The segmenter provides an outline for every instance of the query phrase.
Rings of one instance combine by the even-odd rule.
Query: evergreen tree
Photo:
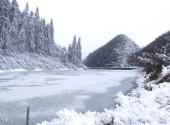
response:
[[[41,24],[40,27],[40,37],[39,35],[40,42],[40,46],[41,54],[46,54],[45,51],[45,40],[46,40],[45,36],[45,32],[46,24],[45,19],[41,19],[40,24]]]
[[[50,51],[51,46],[50,42],[51,42],[50,27],[49,23],[48,25],[47,23],[45,30],[45,49],[46,47],[45,52],[48,56],[49,55],[51,54],[51,49]]]
[[[53,23],[53,19],[51,19],[50,23],[51,35],[51,39],[53,43],[54,40],[54,28]]]
[[[81,44],[81,40],[79,36],[78,43],[76,37],[77,36],[74,36],[72,44],[69,45],[68,50],[68,60],[73,63],[73,64],[78,65],[82,59]]]
[[[39,15],[39,8],[36,8],[35,17],[36,20],[39,20],[40,16]]]
[[[10,27],[9,22],[9,12],[10,4],[8,0],[0,0],[0,45],[1,49],[5,49],[4,50],[8,48],[6,47],[10,44],[9,29],[9,25]]]
[[[68,50],[68,57],[69,61],[76,65],[78,65],[82,59],[81,44],[81,40],[79,36],[78,43],[76,37],[77,36],[74,36],[72,44],[69,45]]]
[[[73,56],[74,58],[73,51],[71,43],[68,47],[68,58],[69,62],[72,62],[73,64]]]
[[[22,23],[22,28],[24,28],[25,32],[25,36],[26,36],[25,40],[22,46],[23,47],[25,47],[22,49],[26,51],[24,52],[31,52],[31,41],[33,41],[31,27],[30,23],[31,21],[31,16],[29,14],[29,4],[27,3],[25,8],[23,12],[22,13],[22,20],[21,25]],[[21,30],[20,33],[22,32]]]
[[[35,34],[34,19],[34,14],[31,10],[28,20],[28,24],[26,25],[27,29],[26,31],[26,35],[27,39],[26,37],[27,41],[26,39],[27,49],[28,47],[27,51],[30,53],[34,53],[35,51],[35,40],[34,42],[35,38],[34,40],[35,36],[34,38]]]
[[[13,0],[12,3],[9,14],[10,22],[12,23],[13,22],[17,27],[18,23],[18,19],[20,18],[20,12],[18,4],[19,3],[15,0]]]
[[[73,63],[76,64],[77,62],[77,41],[76,36],[74,36],[72,44],[72,51],[73,59]]]
[[[40,41],[41,43],[40,38],[40,29],[41,25],[40,27],[39,13],[39,9],[37,8],[35,13],[34,24],[34,39],[35,47],[35,51],[36,53],[40,53]]]
[[[82,56],[81,47],[81,38],[79,37],[77,45],[77,56],[80,61],[82,60]]]
[[[29,11],[29,5],[30,4],[26,3],[26,6],[23,12],[23,14],[28,15]]]
[[[68,53],[66,48],[64,47],[61,54],[61,58],[63,63],[66,64],[68,63]]]
[[[12,3],[9,13],[10,25],[10,35],[12,44],[10,48],[11,49],[15,51],[19,49],[15,48],[19,46],[16,45],[18,44],[18,40],[19,30],[21,30],[22,25],[21,18],[21,14],[19,9],[18,2],[15,0],[13,0]]]
[[[22,52],[24,52],[27,47],[25,43],[26,39],[26,35],[24,27],[23,26],[20,30],[18,37],[18,42],[17,46],[18,44],[17,48]]]
[[[53,49],[55,49],[54,44],[54,32],[53,21],[51,18],[50,24],[47,24],[47,34],[48,46],[48,50],[50,55],[54,55],[54,53]]]
[[[73,47],[76,48],[77,41],[76,36],[74,36],[72,44]]]

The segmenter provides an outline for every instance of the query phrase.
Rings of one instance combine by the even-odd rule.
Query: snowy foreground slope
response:
[[[158,85],[155,85],[151,83],[146,83],[151,85],[152,87],[152,91],[147,91],[149,90],[144,89],[145,83],[146,85],[145,79],[146,78],[142,77],[141,78],[137,80],[138,86],[137,88],[127,95],[124,95],[120,93],[116,96],[118,96],[117,100],[117,105],[115,109],[111,110],[105,110],[105,112],[91,112],[89,111],[85,113],[80,113],[73,111],[75,110],[70,110],[66,109],[57,113],[57,117],[50,122],[44,122],[36,125],[169,125],[170,123],[170,84],[168,83],[162,83]],[[165,69],[164,72],[165,74]]]

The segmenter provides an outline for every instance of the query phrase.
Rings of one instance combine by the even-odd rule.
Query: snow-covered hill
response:
[[[159,62],[154,59],[157,58],[162,58],[169,57],[170,55],[170,31],[168,32],[167,32],[163,34],[157,38],[152,42],[150,44],[143,48],[139,51],[134,54],[129,58],[129,62],[130,64],[144,67],[150,63]],[[170,64],[166,64],[164,65],[168,65]],[[169,61],[165,62],[168,63],[168,62]]]
[[[128,57],[132,54],[139,50],[139,48],[130,38],[123,34],[119,35],[114,38],[109,42],[105,45],[101,47],[92,53],[86,58],[84,62],[86,66],[91,67],[128,67],[130,66],[127,62]]]

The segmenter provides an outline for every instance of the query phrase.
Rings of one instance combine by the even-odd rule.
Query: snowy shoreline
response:
[[[38,72],[47,71],[49,70],[45,70],[37,68],[38,69],[30,70],[22,69],[18,69],[4,70],[0,70],[0,73],[15,72]],[[64,69],[60,69],[52,70],[53,71],[71,71],[75,70],[80,71],[87,70],[84,68],[85,69],[81,68],[76,69],[62,68]]]
[[[170,96],[169,98],[170,92],[170,84],[166,83],[162,83],[158,85],[152,85],[152,91],[149,91],[144,88],[144,84],[146,84],[146,79],[143,74],[142,78],[141,76],[137,81],[138,87],[131,91],[128,95],[124,95],[121,93],[117,94],[118,98],[116,100],[117,104],[115,109],[111,110],[107,110],[107,108],[104,112],[98,113],[100,112],[91,112],[89,111],[85,113],[75,112],[77,111],[65,109],[62,111],[57,112],[57,114],[56,119],[54,119],[50,122],[45,121],[41,123],[37,123],[37,125],[102,125],[106,124],[113,125],[140,125],[138,124],[147,125],[155,125],[170,124]]]
[[[86,69],[86,66],[80,62],[77,62],[77,64],[74,64],[70,62],[66,62],[64,63],[62,59],[56,56],[51,56],[43,55],[32,53],[18,53],[6,52],[6,53],[0,50],[0,72],[5,71],[43,71],[68,70]]]

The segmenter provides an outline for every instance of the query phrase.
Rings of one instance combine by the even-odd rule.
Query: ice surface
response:
[[[64,109],[63,111],[57,112],[57,117],[50,122],[45,122],[36,125],[102,125],[110,123],[114,123],[114,125],[170,125],[170,84],[168,83],[164,83],[157,85],[153,85],[152,83],[153,90],[149,91],[143,88],[143,85],[144,79],[142,76],[138,82],[139,83],[139,87],[132,91],[129,95],[125,95],[121,93],[118,93],[117,104],[118,102],[116,109],[112,110],[104,110],[106,111],[101,113],[97,112],[91,112],[89,111],[85,113],[79,113],[73,110]]]
[[[128,73],[130,71],[115,71],[105,72],[101,70],[100,72],[78,71],[82,73],[80,75],[77,70],[77,72],[73,71],[44,72],[13,72],[9,73],[9,72],[5,73],[0,76],[0,88],[5,88],[9,91],[5,91],[1,92],[0,100],[6,101],[10,101],[19,100],[30,98],[40,97],[52,95],[61,94],[65,92],[79,91],[83,91],[85,93],[103,93],[108,89],[106,88],[117,86],[121,84],[120,81],[127,78],[136,76],[136,71],[132,71]]]
[[[78,71],[62,71],[48,72],[34,71],[30,72],[26,71],[22,72],[7,72],[1,73],[0,78],[0,116],[3,118],[7,118],[8,122],[4,123],[4,125],[11,125],[11,123],[14,125],[21,125],[25,124],[25,119],[26,107],[29,106],[31,107],[30,116],[30,125],[35,125],[37,122],[41,122],[45,120],[50,120],[54,118],[57,111],[61,111],[65,108],[72,109],[85,112],[88,110],[95,111],[102,111],[106,108],[114,108],[114,103],[113,98],[116,98],[116,93],[120,91],[124,93],[128,92],[133,86],[134,80],[138,74],[138,71],[133,70],[129,71],[107,70],[80,70]]]

